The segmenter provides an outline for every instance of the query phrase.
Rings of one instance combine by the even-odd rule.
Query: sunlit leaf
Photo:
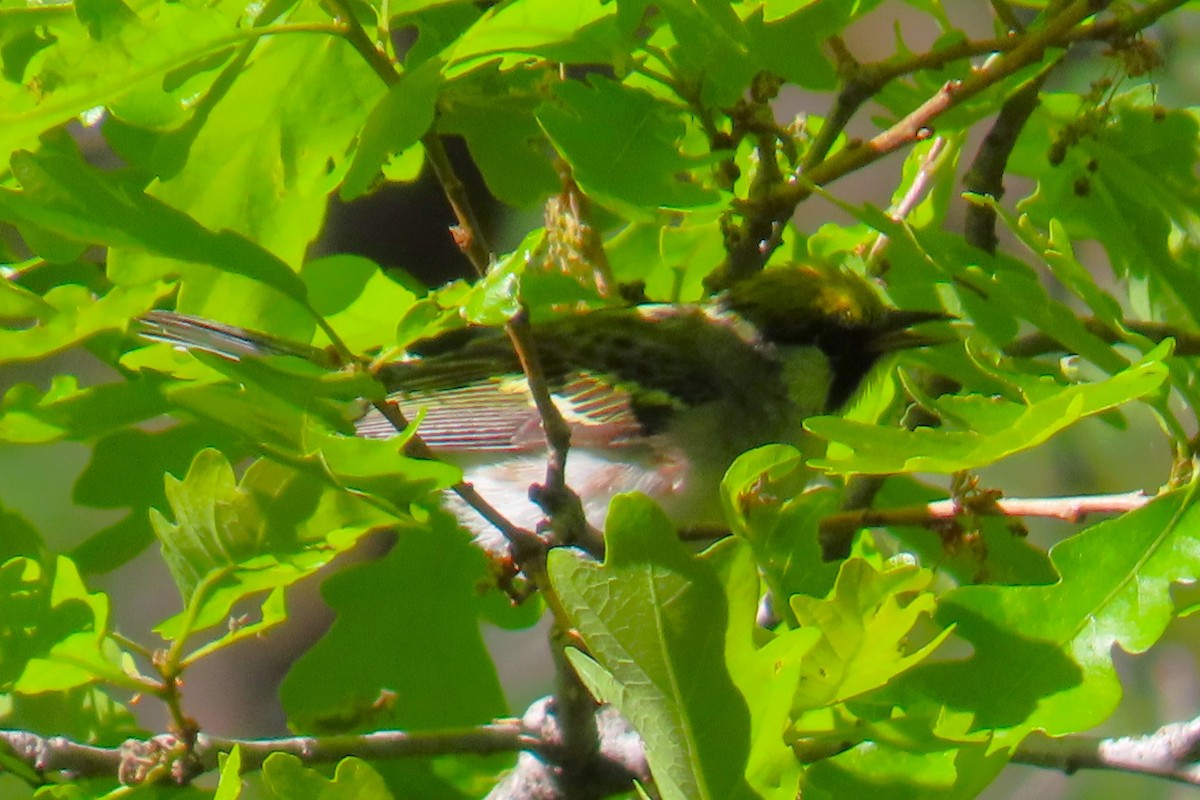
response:
[[[952,432],[924,427],[911,431],[869,425],[833,417],[810,418],[805,424],[811,432],[837,443],[839,449],[812,463],[838,473],[952,472],[978,468],[1042,443],[1061,430],[1090,415],[1098,414],[1157,390],[1168,376],[1167,366],[1157,359],[1162,352],[1109,379],[1095,383],[1058,387],[1046,382],[1046,393],[1029,403],[1017,403],[994,397],[959,398],[946,401],[956,417],[968,422],[973,430]]]
[[[423,63],[413,71],[404,73],[388,90],[365,121],[354,158],[349,167],[340,189],[341,199],[350,200],[366,192],[377,177],[382,166],[389,156],[401,153],[414,144],[423,136],[434,120],[435,102],[443,79],[441,61],[434,59]]]
[[[683,134],[683,123],[672,109],[648,94],[594,75],[588,83],[576,82],[560,84],[555,91],[559,103],[545,105],[537,113],[538,120],[556,147],[573,168],[576,181],[600,201],[616,203],[623,211],[632,208],[690,208],[709,204],[716,199],[715,193],[695,183],[678,179],[680,174],[699,166],[698,161],[679,152],[679,141]],[[624,131],[619,138],[607,134],[613,129]]]
[[[388,790],[382,777],[366,762],[357,758],[346,758],[339,763],[332,779],[326,778],[323,773],[305,766],[299,758],[291,754],[274,753],[262,764],[265,788],[270,798],[319,797],[323,800],[390,800],[394,796]]]
[[[974,655],[963,660],[921,666],[901,680],[907,691],[916,690],[952,709],[969,712],[973,730],[992,729],[1009,733],[1017,742],[1024,733],[1038,728],[1056,736],[1088,729],[1107,717],[1123,693],[1113,662],[1114,647],[1139,654],[1156,643],[1173,616],[1172,587],[1178,582],[1195,582],[1200,566],[1196,559],[1197,513],[1191,491],[1176,491],[1142,509],[1092,527],[1052,548],[1050,558],[1061,579],[1048,585],[962,587],[940,598],[938,621],[957,625],[956,634],[973,643]]]
[[[583,679],[600,698],[615,705],[641,734],[656,782],[664,797],[751,797],[755,794],[747,780],[751,714],[730,673],[726,654],[748,646],[757,593],[753,567],[746,549],[724,554],[738,563],[726,565],[737,579],[726,587],[712,561],[693,558],[678,542],[668,520],[648,499],[635,495],[621,495],[612,504],[606,526],[607,556],[603,565],[562,549],[551,552],[550,575],[591,656],[570,654]]]

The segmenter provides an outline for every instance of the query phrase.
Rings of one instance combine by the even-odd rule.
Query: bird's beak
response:
[[[953,341],[955,337],[946,333],[927,333],[911,330],[913,326],[931,322],[943,322],[955,319],[953,316],[941,311],[907,310],[892,310],[872,343],[877,352],[882,354],[920,347],[932,346]]]

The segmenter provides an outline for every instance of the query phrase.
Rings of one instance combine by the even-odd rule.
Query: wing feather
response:
[[[418,432],[431,449],[446,451],[481,450],[516,452],[542,450],[544,445],[541,421],[527,383],[523,377],[512,375],[481,380],[450,388],[425,390],[408,388],[389,397],[407,418],[414,419],[423,412]],[[620,445],[636,443],[648,434],[633,411],[630,393],[591,374],[580,373],[572,376],[553,392],[553,399],[571,430],[573,443]],[[385,437],[395,435],[395,431],[379,411],[371,411],[355,425],[360,436]]]

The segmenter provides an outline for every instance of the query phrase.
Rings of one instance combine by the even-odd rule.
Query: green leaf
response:
[[[53,315],[55,308],[35,293],[23,288],[14,281],[6,279],[0,283],[0,318],[32,318],[41,320]]]
[[[114,247],[126,247],[167,256],[185,262],[202,262],[264,284],[303,306],[306,302],[304,285],[286,264],[247,240],[228,231],[213,233],[189,216],[137,190],[117,178],[84,164],[77,155],[42,149],[37,154],[21,151],[12,156],[12,169],[25,191],[0,190],[0,217],[15,223],[30,221],[68,240]],[[143,275],[136,283],[145,284],[168,273],[162,270],[156,275]]]
[[[57,375],[52,378],[50,387],[44,394],[29,384],[19,384],[9,389],[0,403],[0,440],[21,444],[47,443],[64,439],[90,439],[164,413],[168,409],[159,394],[154,380],[135,380],[127,382],[107,384],[80,389],[74,375]]]
[[[385,784],[383,778],[368,763],[357,758],[346,758],[339,762],[332,780],[325,777],[321,772],[304,766],[298,757],[284,753],[273,753],[263,763],[264,788],[270,800],[291,800],[295,798],[319,798],[323,800],[390,800],[394,797]]]
[[[340,195],[343,200],[351,200],[367,192],[378,177],[381,167],[390,156],[401,153],[419,140],[432,125],[438,93],[443,81],[442,69],[443,63],[437,59],[432,59],[405,73],[388,90],[366,119],[360,136],[357,150],[341,186]]]
[[[500,4],[491,9],[456,40],[445,52],[444,58],[459,71],[477,66],[481,61],[501,57],[501,68],[509,68],[537,56],[561,63],[608,63],[619,55],[620,34],[615,24],[616,6],[601,0],[577,0],[568,4],[552,0],[527,0],[523,2]]]
[[[1161,346],[1142,361],[1104,381],[1062,387],[1048,381],[1027,385],[1040,390],[1025,403],[980,396],[943,399],[951,418],[965,420],[972,430],[960,431],[920,428],[912,431],[875,426],[834,417],[810,417],[805,423],[806,429],[837,444],[825,458],[810,462],[815,466],[841,474],[879,474],[926,471],[947,473],[978,468],[1047,441],[1056,433],[1083,418],[1098,414],[1156,391],[1168,377],[1168,369],[1160,360],[1167,351]]]
[[[242,783],[240,774],[241,770],[241,755],[240,746],[236,745],[228,754],[222,754],[220,758],[219,775],[219,782],[212,800],[237,800],[241,795]]]
[[[212,78],[202,73],[170,87],[163,80],[168,73],[219,55],[251,35],[236,29],[238,16],[219,4],[141,4],[135,17],[124,4],[117,3],[103,10],[99,2],[77,5],[49,5],[30,7],[6,7],[0,11],[0,54],[7,80],[0,84],[0,152],[8,154],[35,144],[39,135],[96,107],[107,106],[119,115],[142,124],[168,127],[182,123]]]
[[[245,493],[239,490],[232,468],[218,450],[206,449],[197,453],[183,481],[168,474],[165,479],[165,495],[175,517],[173,524],[157,510],[152,512],[152,522],[168,567],[185,602],[190,602],[198,587],[213,573],[226,570],[266,550],[261,523],[252,516],[254,509]]]
[[[537,113],[537,119],[562,156],[571,164],[575,178],[589,195],[626,213],[644,217],[646,208],[694,208],[712,203],[718,198],[715,192],[678,176],[702,165],[699,160],[680,153],[678,144],[684,133],[684,123],[677,110],[648,93],[593,75],[588,82],[566,82],[556,86],[557,104],[545,104]],[[614,129],[623,132],[620,136],[609,135]]]
[[[344,570],[326,581],[321,594],[337,616],[330,630],[291,668],[280,690],[281,700],[295,730],[336,732],[389,728],[425,730],[479,724],[506,713],[504,697],[480,632],[479,617],[490,605],[475,589],[487,575],[486,558],[445,511],[431,511],[427,527],[405,526],[397,532],[395,543],[385,557]],[[381,692],[396,692],[394,704],[373,707]],[[346,658],[347,653],[363,653],[363,658]],[[391,631],[395,635],[381,636],[380,631]]]
[[[1200,229],[1200,184],[1195,168],[1200,156],[1197,140],[1200,123],[1192,110],[1165,111],[1155,103],[1152,93],[1143,88],[1111,97],[1101,108],[1090,108],[1088,99],[1072,94],[1044,94],[1009,163],[1014,171],[1038,179],[1038,190],[1018,207],[1044,229],[1056,219],[1073,239],[1095,239],[1105,247],[1117,276],[1147,281],[1152,304],[1135,309],[1142,316],[1157,319],[1165,308],[1179,309],[1194,326],[1200,319],[1200,283],[1192,271],[1179,267],[1171,239],[1181,233],[1192,239]]]
[[[680,544],[664,513],[642,495],[620,495],[612,502],[606,524],[607,555],[603,566],[565,548],[550,551],[549,568],[552,582],[592,658],[571,651],[571,662],[597,697],[616,706],[641,735],[654,779],[664,798],[728,798],[757,796],[746,780],[751,724],[750,710],[732,678],[726,660],[730,631],[753,619],[756,593],[728,595],[712,563],[692,557]],[[743,549],[739,566],[754,584],[752,563]]]
[[[944,628],[920,647],[914,647],[911,640],[919,637],[916,627],[921,618],[934,612],[937,603],[930,589],[934,576],[930,571],[903,562],[887,564],[879,571],[861,557],[843,561],[833,592],[823,600],[796,594],[788,600],[800,626],[818,628],[822,639],[806,655],[801,670],[800,687],[794,699],[794,709],[797,713],[840,703],[878,688],[928,657],[950,633],[951,627]]]
[[[314,320],[261,285],[274,285],[245,270],[269,253],[272,262],[292,275],[278,277],[304,297],[295,274],[324,223],[328,195],[337,187],[348,167],[355,137],[386,88],[357,51],[340,37],[317,35],[280,35],[261,40],[246,65],[230,75],[229,81],[204,101],[202,122],[173,144],[186,155],[175,171],[164,175],[146,190],[161,202],[191,217],[205,228],[252,241],[259,254],[242,253],[243,266],[210,255],[149,248],[116,248],[109,253],[109,275],[116,284],[140,283],[155,275],[179,274],[182,278],[177,310],[305,341],[312,335]],[[305,3],[289,18],[290,22],[329,22],[323,12]]]
[[[762,67],[756,58],[757,52],[751,48],[747,32],[730,3],[720,0],[699,0],[693,3],[682,0],[667,0],[656,5],[666,18],[677,46],[671,50],[673,69],[684,82],[699,85],[699,96],[707,106],[722,107],[732,105],[744,94],[754,74]]]
[[[719,220],[700,214],[692,214],[686,223],[661,228],[660,243],[661,262],[670,270],[673,280],[669,293],[650,295],[668,298],[675,302],[695,302],[707,295],[702,283],[703,278],[719,265],[725,257],[725,243]],[[647,280],[647,291],[662,290],[655,286],[653,281]]]
[[[416,301],[414,294],[389,276],[374,262],[360,256],[339,254],[308,261],[301,270],[301,277],[307,285],[314,309],[325,319],[351,351],[361,353],[380,348],[390,348],[397,344],[394,334],[397,322]]]
[[[1143,653],[1157,641],[1172,618],[1172,585],[1195,580],[1200,568],[1196,545],[1200,523],[1193,488],[1162,496],[1144,508],[1094,526],[1052,548],[1049,555],[1061,579],[1050,585],[964,587],[944,595],[939,602],[938,623],[956,625],[958,635],[972,643],[973,655],[967,659],[922,666],[900,680],[907,690],[897,696],[910,697],[913,690],[949,709],[969,714],[970,730],[1004,732],[1003,741],[1016,743],[1027,731],[1042,730],[1054,737],[1090,729],[1108,717],[1121,697],[1121,687],[1111,657],[1116,646],[1131,654]]]
[[[878,5],[878,0],[863,3],[856,0],[822,0],[818,2],[799,2],[772,0],[762,5],[762,16],[752,15],[745,21],[752,55],[767,69],[807,89],[830,91],[836,87],[837,72],[821,48],[822,43],[845,28],[851,21],[867,13]]]
[[[694,212],[676,224],[664,225],[661,218],[633,221],[604,243],[614,277],[621,283],[643,283],[647,297],[661,302],[696,302],[708,296],[702,285],[702,278],[725,257],[724,242],[718,218],[710,213]]]
[[[20,513],[0,507],[0,543],[0,565],[16,557],[30,557],[40,561],[45,559],[45,544],[38,530],[24,517]]]
[[[821,518],[835,512],[841,500],[839,493],[829,489],[805,488],[814,473],[805,466],[803,454],[791,445],[766,445],[742,454],[725,473],[721,486],[725,516],[733,532],[747,540],[754,551],[755,559],[783,612],[787,613],[786,599],[796,593],[823,597],[833,586],[839,565],[823,559],[818,524]]]
[[[498,63],[477,69],[447,84],[440,99],[437,126],[439,133],[462,136],[490,191],[499,199],[514,206],[524,208],[536,205],[560,188],[560,181],[551,162],[551,149],[533,113],[543,101],[540,84],[541,76],[533,71],[501,72]]]
[[[1003,752],[989,752],[985,745],[938,747],[933,744],[916,752],[887,742],[869,742],[812,765],[806,773],[806,789],[816,798],[831,798],[873,796],[903,798],[926,797],[970,799],[977,797],[1008,762]]]
[[[106,595],[88,592],[74,564],[60,555],[51,570],[28,558],[11,559],[0,568],[0,582],[6,589],[3,634],[6,652],[0,664],[0,673],[20,674],[12,685],[14,691],[24,694],[67,691],[103,680],[136,691],[145,687],[130,675],[136,675],[126,657],[108,636],[109,604]]]
[[[1019,330],[1018,321],[1024,319],[1071,351],[1088,359],[1111,374],[1127,367],[1129,359],[1091,331],[1070,307],[1050,294],[1033,269],[1011,256],[1002,253],[991,255],[968,245],[961,236],[929,228],[919,230],[891,219],[877,208],[869,205],[857,207],[822,191],[822,195],[878,232],[888,235],[889,280],[894,298],[911,300],[915,306],[947,301],[949,291],[933,295],[929,272],[931,264],[937,266],[953,287],[953,300],[962,307],[948,309],[961,319],[970,321],[978,332],[991,337],[998,347],[1012,342]],[[995,207],[1003,220],[1008,214],[992,200],[979,197],[976,201]],[[1039,254],[1049,245],[1031,245]],[[1021,224],[1011,226],[1022,231],[1028,226]]]
[[[756,569],[752,568],[745,547],[731,542],[708,550],[703,557],[716,571],[729,603],[730,612],[727,632],[725,657],[730,675],[746,702],[750,715],[750,748],[745,771],[746,779],[757,796],[779,800],[792,800],[800,794],[801,765],[781,734],[788,724],[792,696],[801,678],[801,668],[819,636],[815,629],[781,631],[761,645],[764,636],[756,618],[761,590]]]
[[[179,642],[196,632],[222,623],[241,599],[271,591],[262,606],[261,630],[283,619],[282,595],[273,592],[311,575],[351,546],[369,527],[391,521],[389,516],[340,496],[339,492],[324,488],[314,479],[268,461],[255,462],[237,483],[228,462],[220,452],[206,448],[197,454],[184,480],[166,476],[166,495],[176,521],[172,522],[154,509],[150,517],[164,557],[185,603],[185,610],[155,627],[162,637]],[[191,660],[243,638],[236,631],[186,657]]]
[[[500,326],[505,324],[522,310],[521,297],[526,257],[529,251],[525,248],[518,248],[488,270],[487,274],[473,285],[462,298],[460,304],[461,312],[467,320],[477,325]]]
[[[417,34],[416,41],[404,56],[405,67],[411,68],[431,58],[440,56],[459,36],[484,15],[485,11],[474,4],[450,0],[405,0],[400,3],[390,3],[388,9],[394,13],[391,22],[391,30],[398,30],[403,26],[412,26]]]
[[[352,434],[350,422],[365,410],[358,398],[364,395],[378,396],[383,388],[362,371],[328,372],[302,359],[286,356],[243,359],[237,362],[201,354],[202,360],[234,378],[237,383],[211,382],[212,370],[201,380],[182,382],[164,389],[164,394],[180,410],[239,435],[240,444],[336,487],[370,495],[400,517],[409,503],[427,497],[430,491],[448,487],[461,477],[458,469],[440,462],[406,457],[401,451],[411,432],[385,440],[360,438],[332,433],[330,428]]]
[[[1055,275],[1063,285],[1069,288],[1086,303],[1090,311],[1100,320],[1115,326],[1121,322],[1122,312],[1119,302],[1109,293],[1100,288],[1091,272],[1077,260],[1071,240],[1064,226],[1056,220],[1051,220],[1048,238],[1035,240],[1036,252],[1041,252],[1046,262],[1054,271]],[[1021,222],[1028,223],[1028,216],[1022,216]],[[1032,226],[1027,224],[1023,227],[1028,231]]]
[[[44,303],[35,325],[0,325],[0,364],[40,359],[74,346],[104,331],[124,330],[133,319],[151,309],[155,302],[170,291],[170,287],[158,282],[138,286],[115,287],[98,298],[84,286],[69,284],[52,288],[42,299]],[[24,427],[23,435],[40,436],[49,433],[43,426]],[[14,431],[18,437],[22,432]]]
[[[71,555],[84,573],[108,572],[122,565],[142,552],[155,539],[148,511],[153,507],[167,507],[162,478],[165,473],[182,473],[186,471],[195,452],[208,447],[217,449],[236,462],[249,454],[226,429],[202,423],[191,422],[152,432],[132,427],[116,431],[95,442],[87,465],[75,484],[71,499],[82,505],[105,509],[123,509],[128,512],[123,519],[96,532],[72,550]]]
[[[413,183],[419,178],[426,162],[426,152],[423,145],[418,143],[410,146],[401,152],[390,156],[381,167],[381,173],[384,180],[397,183]]]
[[[901,177],[892,194],[890,206],[891,210],[907,208],[912,202],[911,192],[924,186],[927,194],[912,206],[904,221],[909,226],[920,229],[940,229],[946,226],[945,218],[955,198],[960,197],[961,187],[956,170],[965,143],[966,133],[949,133],[914,144],[905,157]]]
[[[329,429],[351,434],[353,420],[363,414],[363,398],[381,399],[384,391],[377,380],[363,370],[330,371],[325,365],[315,364],[306,359],[288,355],[254,356],[232,360],[201,351],[193,351],[194,357],[232,380],[233,384],[255,389],[257,394],[266,394],[279,402],[288,404],[293,410],[282,414],[294,422],[298,411],[324,423]]]
[[[344,489],[373,496],[393,508],[406,509],[413,502],[428,501],[432,492],[450,487],[461,479],[461,470],[448,463],[407,457],[401,452],[408,437],[414,432],[411,425],[408,434],[385,440],[340,436],[308,427],[303,434],[306,450],[313,454],[304,461],[306,466],[320,467],[328,480]]]
[[[261,618],[257,621],[249,621],[243,618],[232,620],[227,634],[209,642],[189,653],[181,661],[181,665],[186,666],[199,660],[210,654],[243,640],[251,638],[262,638],[269,630],[286,621],[285,593],[282,586],[275,586],[260,605]]]

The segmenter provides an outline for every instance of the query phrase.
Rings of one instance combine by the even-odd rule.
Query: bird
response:
[[[532,341],[555,403],[572,433],[565,481],[580,496],[587,523],[602,530],[609,501],[617,494],[638,490],[654,498],[679,525],[721,523],[718,487],[726,469],[744,451],[772,442],[805,442],[804,418],[843,409],[882,359],[890,353],[944,341],[912,330],[914,326],[950,319],[942,310],[901,310],[888,305],[866,279],[841,266],[806,262],[771,267],[735,284],[706,303],[642,303],[566,313],[531,324]],[[418,434],[434,454],[460,466],[467,482],[513,523],[533,531],[544,518],[543,510],[530,499],[529,488],[544,478],[546,450],[541,421],[518,359],[503,329],[467,325],[409,345],[404,355],[375,372],[404,417],[419,420]],[[141,318],[141,337],[237,360],[285,353],[328,365],[328,354],[320,348],[169,311],[153,311]],[[458,520],[480,540],[499,546],[495,530],[460,499],[447,499]],[[390,438],[399,432],[381,411],[372,408],[354,422],[357,436]]]

